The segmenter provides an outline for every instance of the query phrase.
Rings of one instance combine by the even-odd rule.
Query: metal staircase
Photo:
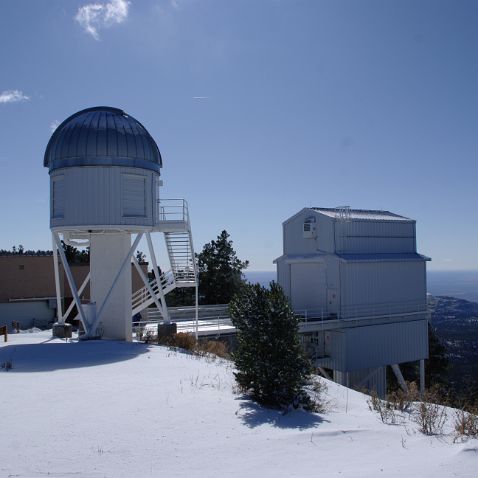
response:
[[[164,199],[159,202],[159,218],[157,226],[158,230],[164,232],[165,241],[171,269],[160,276],[158,281],[154,279],[149,282],[149,286],[142,287],[132,295],[132,315],[136,314],[159,300],[165,308],[166,306],[162,298],[177,287],[196,287],[198,277],[187,202],[183,199]]]

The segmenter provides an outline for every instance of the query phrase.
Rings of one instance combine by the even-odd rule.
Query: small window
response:
[[[25,266],[23,265],[19,265],[19,269],[22,270],[26,269],[25,268]]]
[[[122,174],[122,198],[123,216],[130,217],[142,217],[146,216],[146,178],[145,176],[129,174]]]

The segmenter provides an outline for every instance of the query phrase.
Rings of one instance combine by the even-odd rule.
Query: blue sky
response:
[[[48,221],[49,179],[41,160],[53,125],[80,109],[99,104],[120,107],[141,121],[155,138],[163,155],[163,197],[186,197],[190,204],[196,250],[227,228],[240,258],[249,259],[251,270],[273,270],[272,260],[282,253],[281,222],[305,206],[349,205],[356,208],[387,209],[416,219],[419,251],[433,257],[429,269],[478,269],[478,159],[478,2],[459,0],[347,0],[156,0],[70,1],[5,0],[0,3],[0,175],[1,224],[0,249],[21,243],[27,248],[51,248]]]

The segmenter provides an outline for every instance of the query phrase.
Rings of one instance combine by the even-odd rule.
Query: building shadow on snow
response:
[[[317,427],[320,423],[328,421],[316,413],[308,412],[304,410],[292,410],[286,413],[280,410],[270,409],[257,404],[248,400],[241,403],[237,415],[246,426],[253,428],[266,424],[279,428],[286,429],[292,429],[305,430]],[[243,396],[241,400],[246,399]]]
[[[0,371],[8,371],[8,373],[43,372],[72,368],[88,367],[113,363],[131,359],[141,354],[148,352],[149,346],[145,344],[103,340],[84,341],[86,342],[52,343],[47,342],[35,344],[14,344],[6,346],[0,348]]]

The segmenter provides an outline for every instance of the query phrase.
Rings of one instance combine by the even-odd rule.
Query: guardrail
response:
[[[186,200],[181,198],[175,198],[171,199],[158,199],[158,215],[160,221],[180,221],[189,222],[189,217],[188,204]]]
[[[199,329],[203,328],[203,331],[220,334],[223,327],[233,327],[231,320],[228,316],[211,316],[209,317],[203,317],[199,319],[198,324]],[[132,323],[133,330],[137,332],[147,333],[150,332],[153,336],[157,331],[157,326],[165,323],[162,319],[150,319],[142,321],[136,321]],[[196,326],[195,320],[191,318],[182,318],[173,320],[177,327],[177,332],[190,333],[195,332]]]
[[[346,306],[342,306],[338,313],[330,313],[323,309],[300,309],[294,310],[295,315],[302,321],[334,320],[355,319],[368,319],[378,317],[408,316],[428,313],[428,308],[426,302],[408,301],[403,302],[376,304],[363,304]]]
[[[150,299],[153,299],[149,291],[148,287],[144,286],[132,294],[132,309],[134,309],[141,304]],[[161,274],[160,279],[160,285],[163,290],[167,287],[174,284],[174,276],[172,271],[168,271]],[[157,294],[159,290],[157,280],[153,279],[154,280],[149,281],[149,285],[155,294]]]

